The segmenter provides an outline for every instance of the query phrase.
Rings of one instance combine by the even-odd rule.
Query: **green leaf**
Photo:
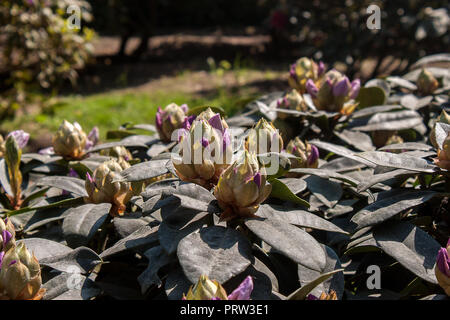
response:
[[[345,269],[338,269],[330,272],[325,273],[321,275],[317,278],[309,283],[303,286],[288,296],[287,300],[305,300],[308,295],[312,290],[323,282],[330,278],[333,275],[339,272],[341,272]]]
[[[86,180],[86,175],[88,172],[91,176],[93,175],[93,171],[85,164],[81,162],[70,162],[69,164],[69,168],[71,168],[76,171],[79,177],[84,180],[85,178]]]
[[[40,197],[45,195],[45,194],[49,189],[49,187],[45,188],[43,188],[27,196],[23,201],[22,206],[26,206],[28,204],[32,201],[39,198]]]
[[[381,105],[385,104],[386,100],[386,95],[383,89],[379,87],[364,87],[360,89],[358,96],[355,101],[359,102],[359,104],[358,108],[364,108],[368,107]]]
[[[131,131],[125,130],[110,130],[112,131],[108,131],[106,135],[106,139],[121,139],[125,138],[129,136],[135,135],[136,133]]]
[[[30,207],[24,207],[20,209],[12,211],[9,211],[6,213],[8,217],[13,216],[27,212],[35,210],[39,210],[52,208],[59,207],[70,207],[85,203],[83,197],[79,197],[77,198],[71,198],[59,201],[46,205],[42,206]]]
[[[292,192],[284,183],[277,179],[270,179],[269,182],[272,186],[272,190],[270,196],[281,200],[290,201],[308,208],[310,207],[310,204],[306,201],[300,198],[293,193]]]

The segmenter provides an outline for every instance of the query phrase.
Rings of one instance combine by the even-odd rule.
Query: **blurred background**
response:
[[[99,0],[83,1],[71,0],[0,0],[0,134],[19,128],[30,132],[34,138],[30,145],[34,149],[50,145],[51,134],[63,120],[78,121],[87,132],[95,125],[99,126],[103,140],[107,129],[114,129],[127,122],[153,124],[156,108],[173,102],[190,106],[205,105],[219,105],[230,114],[238,112],[250,101],[267,92],[286,89],[289,66],[302,56],[308,56],[364,81],[372,78],[405,73],[411,64],[425,55],[449,51],[450,4],[448,0],[425,1],[419,0],[376,1],[356,0],[327,1],[255,0]],[[377,5],[381,10],[381,30],[370,30],[367,26],[369,5]],[[72,4],[81,9],[80,29],[71,29],[73,19],[66,9]]]

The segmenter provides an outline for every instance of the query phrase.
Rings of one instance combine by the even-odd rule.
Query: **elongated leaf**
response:
[[[158,242],[158,227],[152,227],[147,225],[140,228],[127,237],[122,239],[117,242],[111,247],[102,252],[99,256],[103,259],[109,258],[115,255],[125,253],[130,250],[135,250],[148,249],[153,246]]]
[[[377,243],[384,252],[395,259],[406,268],[419,277],[434,284],[438,284],[436,278],[434,271],[437,253],[441,248],[440,244],[424,231],[417,227],[407,222],[394,222],[381,226],[375,229],[373,234]]]
[[[135,135],[136,133],[132,131],[121,129],[123,130],[109,130],[106,135],[106,139],[110,140],[111,139],[122,139],[131,136]]]
[[[345,130],[341,131],[343,132],[338,132],[336,131],[334,132],[336,136],[345,142],[351,145],[357,149],[361,151],[371,151],[375,150],[375,148],[369,135],[366,134],[362,132],[357,131]]]
[[[291,169],[290,172],[300,173],[312,175],[317,176],[321,178],[327,179],[331,179],[330,178],[342,181],[350,185],[355,187],[358,185],[359,181],[351,177],[338,173],[335,172],[331,170],[319,169],[301,168],[297,168],[295,169]]]
[[[167,166],[170,160],[165,159],[163,160],[154,160],[140,163],[122,171],[120,174],[123,181],[133,182],[138,181],[142,181],[162,175],[169,172]]]
[[[151,124],[135,124],[128,128],[131,129],[139,129],[148,131],[155,132],[157,131],[155,126]]]
[[[391,153],[387,152],[374,151],[370,152],[366,152],[357,154],[357,156],[362,158],[375,164],[381,166],[401,169],[420,172],[432,173],[436,171],[437,166],[426,160],[412,156]]]
[[[248,240],[240,233],[234,229],[217,226],[210,226],[190,234],[181,240],[178,246],[177,253],[178,258],[185,275],[192,283],[196,283],[201,275],[206,275],[211,279],[215,279],[221,283],[223,283],[244,271],[254,260],[251,250],[251,246]]]
[[[338,183],[327,179],[325,179],[315,176],[310,176],[305,179],[308,189],[323,203],[329,208],[334,207],[341,198],[343,194],[342,186]]]
[[[363,163],[370,167],[373,167],[373,164],[368,161],[366,161],[356,156],[354,152],[344,147],[321,141],[317,140],[312,140],[308,142],[318,147],[319,148],[329,151],[341,156],[354,160],[358,162]]]
[[[29,252],[33,253],[39,262],[40,261],[55,256],[64,255],[73,252],[71,248],[57,242],[41,238],[28,238],[17,241],[24,243]]]
[[[270,182],[272,186],[272,190],[270,196],[276,198],[287,201],[290,201],[306,207],[309,208],[309,203],[295,195],[284,183],[277,179],[272,179],[268,182]]]
[[[317,241],[313,237],[303,230],[288,223],[280,220],[264,219],[250,219],[245,222],[245,225],[260,238],[274,248],[278,250],[293,261],[306,267],[318,271],[323,270],[326,262],[325,254],[323,249]]]
[[[40,198],[44,196],[49,189],[50,188],[41,188],[43,189],[38,189],[38,190],[32,193],[27,195],[26,197],[23,201],[22,206],[26,206],[31,202]]]
[[[116,231],[121,238],[124,238],[130,235],[137,230],[142,227],[156,221],[152,217],[148,216],[142,216],[142,212],[135,212],[133,213],[129,213],[121,217],[115,217],[113,221],[114,226]]]
[[[332,171],[336,173],[338,173],[352,171],[361,169],[366,168],[366,165],[358,161],[343,157],[341,157],[332,160],[319,166],[319,169],[324,170]]]
[[[402,194],[380,200],[374,202],[357,213],[352,217],[351,221],[357,224],[357,229],[373,225],[378,224],[396,215],[404,210],[411,208],[426,202],[435,196],[437,192],[429,191],[413,191],[411,192],[406,192]]]
[[[58,255],[53,255],[49,257],[39,260],[40,265],[47,266],[59,271],[71,273],[79,272],[80,273],[88,273],[92,271],[98,263],[102,263],[102,259],[92,250],[86,247],[79,247],[69,252]]]
[[[318,277],[309,283],[303,286],[297,290],[287,297],[287,300],[305,300],[308,295],[312,290],[335,274],[343,271],[345,269],[339,269],[337,270],[333,270],[333,271],[322,274]]]
[[[64,220],[62,227],[64,236],[69,246],[76,247],[86,245],[95,234],[100,226],[101,226],[109,215],[109,211],[112,205],[108,203],[104,203],[102,204],[88,204],[69,209],[70,211]]]
[[[364,108],[360,110],[355,111],[351,116],[352,119],[355,119],[369,116],[383,112],[385,112],[404,109],[401,106],[397,105],[377,105],[379,106],[375,106]]]
[[[433,100],[433,96],[424,97],[419,99],[415,95],[411,94],[410,94],[403,96],[400,101],[400,104],[406,108],[412,110],[418,110],[429,105],[432,101]]]
[[[30,232],[34,230],[51,222],[58,221],[63,219],[67,216],[69,208],[51,208],[49,209],[45,209],[33,211],[28,212],[23,215],[18,215],[11,217],[12,221],[18,221],[15,219],[24,216],[30,215],[23,226],[23,231],[26,233]]]
[[[36,184],[40,186],[48,186],[65,190],[79,196],[88,196],[85,187],[85,181],[81,179],[73,177],[63,176],[48,176],[50,177],[45,177],[38,180]]]
[[[385,173],[379,174],[374,175],[367,180],[360,183],[357,188],[357,192],[362,192],[373,186],[378,183],[391,179],[398,177],[408,176],[412,176],[418,174],[414,171],[405,170],[401,169],[396,169],[398,170],[393,170]]]
[[[446,53],[438,53],[440,54],[435,54],[426,56],[420,59],[416,62],[409,68],[414,69],[419,69],[418,72],[421,72],[420,68],[424,67],[430,64],[439,62],[450,62],[450,54]]]
[[[123,140],[115,142],[111,142],[98,145],[92,148],[88,151],[90,153],[97,152],[101,150],[108,149],[119,146],[128,147],[138,147],[147,148],[147,144],[158,141],[156,137],[136,135],[135,135],[124,138]]]
[[[417,86],[413,83],[403,78],[395,76],[390,76],[386,78],[386,80],[393,84],[412,91],[417,90]]]
[[[12,216],[31,211],[36,210],[41,210],[53,208],[57,208],[70,207],[76,205],[78,205],[84,203],[83,197],[78,197],[80,198],[71,198],[53,202],[49,204],[44,204],[40,205],[41,203],[40,201],[36,206],[30,207],[26,207],[16,210],[7,212],[7,216]]]
[[[97,287],[95,285],[94,281],[80,274],[70,273],[63,272],[42,285],[46,290],[43,300],[88,300],[100,294],[101,290]]]
[[[421,143],[411,142],[406,142],[408,143],[391,144],[378,149],[379,151],[388,150],[412,150],[429,151],[433,149],[433,147],[429,145]]]
[[[318,216],[307,211],[299,210],[286,210],[283,206],[271,205],[261,205],[256,214],[257,216],[273,220],[281,220],[297,226],[305,227],[314,229],[340,233],[349,234],[339,227],[332,223]]]
[[[304,267],[298,264],[298,274],[301,285],[304,287],[322,275],[320,274],[331,272],[335,270],[339,270],[343,268],[342,267],[340,260],[334,250],[327,246],[322,245],[326,254],[327,259],[325,268],[320,272],[315,271]],[[344,291],[344,276],[343,272],[338,272],[314,288],[314,289],[309,293],[318,297],[324,292],[327,293],[331,290],[335,291],[339,300],[341,299]]]
[[[305,190],[307,186],[306,182],[302,179],[292,178],[280,178],[282,179],[277,179],[286,185],[291,191],[293,194],[297,194]]]
[[[394,112],[378,113],[373,115],[369,118],[362,118],[353,120],[349,124],[350,130],[365,131],[391,130],[393,131],[398,130],[402,130],[411,128],[415,128],[416,126],[423,125],[422,121],[422,117],[416,111],[410,110],[403,110]]]
[[[157,156],[161,154],[161,153],[168,152],[176,143],[177,142],[173,142],[168,144],[161,142],[153,144],[149,149],[148,148],[147,155],[152,158]]]

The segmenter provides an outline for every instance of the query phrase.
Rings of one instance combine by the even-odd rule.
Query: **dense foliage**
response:
[[[447,68],[427,67],[430,63],[449,62],[448,53],[421,58],[403,77],[391,76],[362,83],[309,58],[301,58],[290,66],[286,92],[271,92],[252,102],[238,115],[227,118],[219,106],[191,108],[174,104],[158,109],[154,124],[127,124],[106,134],[112,142],[99,143],[96,127],[88,135],[79,124],[65,121],[54,135],[53,146],[38,153],[21,153],[29,138],[25,132],[16,130],[0,141],[1,221],[0,288],[5,299],[269,299],[311,300],[362,299],[448,299],[450,287],[449,255],[450,221],[450,127],[449,106],[450,76]],[[375,289],[368,286],[373,265],[381,269],[381,286]],[[199,162],[188,162],[186,156],[199,153]]]
[[[4,95],[0,101],[0,118],[10,114],[16,109],[25,103],[28,93],[32,90],[40,89],[55,90],[65,80],[76,81],[78,69],[84,67],[92,52],[92,46],[90,42],[93,36],[93,31],[83,25],[91,19],[89,12],[90,6],[86,1],[26,0],[2,0],[0,8],[0,56],[2,60],[2,72],[6,78],[0,85]],[[79,29],[75,29],[68,23],[74,23],[69,17],[75,12],[67,9],[72,5],[76,5],[81,10]]]

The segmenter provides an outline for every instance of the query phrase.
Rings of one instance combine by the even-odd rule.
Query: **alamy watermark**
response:
[[[69,16],[67,19],[67,27],[72,30],[80,30],[81,28],[81,13],[82,15],[81,8],[77,5],[70,5],[69,7],[68,5],[66,12]]]
[[[380,30],[381,28],[381,10],[379,6],[375,5],[371,5],[367,8],[366,12],[370,15],[367,20],[366,23],[367,28],[371,30]]]
[[[381,270],[379,266],[375,265],[371,265],[367,267],[366,273],[371,275],[367,278],[366,283],[366,285],[369,290],[380,290],[381,288]]]

